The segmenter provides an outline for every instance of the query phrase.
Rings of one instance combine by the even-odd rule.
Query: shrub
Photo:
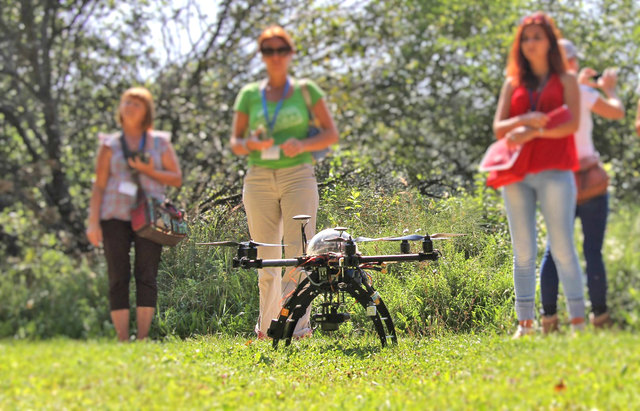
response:
[[[338,225],[348,227],[349,234],[373,237],[402,234],[406,230],[424,233],[457,232],[468,234],[455,240],[434,242],[444,257],[436,262],[388,264],[385,272],[371,271],[374,285],[389,308],[400,335],[432,335],[444,332],[479,332],[485,330],[509,330],[514,323],[511,245],[502,200],[494,190],[485,189],[479,180],[474,193],[459,192],[454,196],[435,199],[403,185],[394,186],[392,175],[388,179],[382,186],[356,180],[349,184],[329,179],[322,187],[317,230]],[[66,255],[58,248],[53,236],[32,230],[26,214],[17,218],[0,215],[6,232],[21,240],[21,255],[9,257],[1,248],[0,307],[0,337],[39,338],[61,335],[82,338],[113,334],[108,309],[105,259],[97,252],[81,255]],[[231,268],[235,248],[200,246],[195,243],[217,240],[245,240],[249,238],[245,214],[239,205],[217,205],[192,220],[190,238],[176,247],[164,251],[158,277],[159,288],[158,311],[151,332],[152,337],[177,336],[218,333],[251,335],[258,313],[258,292],[256,271]],[[640,328],[640,281],[634,274],[640,269],[640,219],[637,206],[614,204],[604,249],[609,276],[609,300],[612,313],[617,322],[628,327]],[[373,332],[370,322],[358,304],[351,304],[353,322],[341,328],[341,332]],[[360,250],[367,255],[398,253],[398,242],[359,243]],[[543,245],[543,231],[538,242]],[[132,324],[136,318],[132,309]]]

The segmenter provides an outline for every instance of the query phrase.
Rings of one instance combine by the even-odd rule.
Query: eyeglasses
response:
[[[265,47],[260,49],[261,54],[264,56],[271,57],[269,56],[277,55],[283,57],[288,55],[292,51],[291,47],[285,46],[277,48],[271,48]]]

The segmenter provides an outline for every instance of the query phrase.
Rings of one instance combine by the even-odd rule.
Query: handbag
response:
[[[187,237],[188,233],[188,227],[184,217],[184,212],[175,208],[169,201],[161,201],[143,193],[139,197],[136,205],[131,212],[131,220],[132,228],[137,235],[150,240],[158,244],[170,246],[174,246]]]
[[[505,137],[500,140],[492,144],[487,150],[479,167],[481,171],[489,171],[486,184],[490,187],[497,188],[523,180],[527,168],[529,156],[519,156],[521,148],[525,145],[520,145],[520,149],[510,150],[506,144]],[[562,105],[546,114],[549,118],[545,127],[547,129],[551,129],[571,120],[572,117],[567,105]],[[536,107],[532,101],[531,107]],[[522,161],[516,161],[521,157]]]
[[[521,145],[514,148],[509,148],[505,137],[489,145],[479,165],[479,171],[491,171],[508,170],[513,166],[518,158],[523,146]],[[551,129],[571,120],[571,113],[566,105],[563,105],[546,114],[549,118],[545,128]]]
[[[604,194],[607,192],[609,181],[609,177],[602,165],[597,154],[580,159],[580,169],[574,173],[577,187],[577,204],[579,205],[591,199]]]
[[[185,220],[185,214],[183,210],[179,210],[167,200],[162,201],[146,194],[141,184],[137,170],[131,170],[133,179],[138,188],[136,204],[131,211],[131,225],[134,232],[139,236],[150,240],[161,245],[174,246],[187,237],[188,233],[188,226]],[[144,150],[147,132],[144,132],[141,153],[132,153],[128,148],[124,139],[124,133],[121,137],[122,150],[126,160],[135,156],[140,156],[144,159]]]
[[[307,138],[313,137],[320,133],[321,129],[320,130],[319,123],[313,113],[312,106],[312,102],[308,88],[306,79],[297,80],[300,86],[301,92],[305,101],[309,117],[309,124],[308,129]],[[311,152],[313,158],[315,162],[322,161],[330,152],[332,148],[328,147],[321,150]]]
[[[522,149],[522,144],[512,149],[508,146],[506,137],[499,140],[491,144],[486,151],[479,165],[479,171],[484,172],[498,170],[507,170],[511,168],[519,156]]]

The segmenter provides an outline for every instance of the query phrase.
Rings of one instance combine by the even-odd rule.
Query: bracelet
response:
[[[241,147],[242,146],[246,151],[250,151],[249,150],[247,146],[247,143],[245,138],[241,138],[243,139],[239,139]]]
[[[538,130],[539,134],[539,136],[542,136],[543,134],[544,128],[540,127]]]

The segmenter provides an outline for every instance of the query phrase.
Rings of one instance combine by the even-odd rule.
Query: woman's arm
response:
[[[638,136],[640,136],[640,100],[639,98],[638,103],[636,118],[635,125]]]
[[[93,186],[89,209],[88,226],[86,232],[88,238],[91,244],[97,247],[102,240],[102,231],[100,225],[100,213],[103,199],[109,176],[110,162],[112,153],[111,149],[104,145],[101,145],[98,152],[96,163],[96,176]]]
[[[339,136],[338,131],[331,114],[325,102],[321,97],[312,108],[314,116],[318,119],[320,126],[320,133],[310,138],[302,140],[292,138],[281,144],[281,148],[284,154],[289,157],[293,157],[305,151],[318,151],[338,142]]]
[[[511,98],[513,91],[513,87],[511,83],[511,79],[507,78],[503,84],[500,95],[496,112],[494,118],[493,127],[494,133],[497,139],[503,138],[507,133],[516,128],[522,126],[528,126],[537,128],[542,127],[547,123],[548,119],[546,113],[536,112],[531,112],[513,117],[509,117],[510,105]]]
[[[235,110],[232,125],[232,133],[230,141],[232,152],[237,155],[247,155],[252,151],[256,150],[261,151],[266,149],[272,146],[274,142],[272,138],[261,140],[258,137],[260,131],[256,130],[247,138],[243,138],[249,123],[249,115]]]
[[[564,101],[568,108],[571,114],[571,120],[551,129],[534,130],[539,137],[548,138],[563,138],[576,132],[579,126],[580,120],[580,92],[576,76],[569,73],[564,73],[560,78],[564,88]]]
[[[605,118],[618,120],[624,118],[625,114],[624,106],[621,100],[616,94],[617,74],[615,70],[611,69],[606,69],[601,77],[595,85],[602,90],[606,97],[606,98],[599,97],[591,108],[591,111]],[[578,79],[579,83],[583,77],[592,72],[586,71],[590,68],[585,68],[580,73]],[[591,69],[594,75],[596,70]]]
[[[561,76],[564,89],[564,101],[568,108],[571,114],[571,120],[551,129],[546,129],[542,126],[538,127],[526,126],[518,127],[508,132],[506,136],[512,145],[518,145],[523,144],[535,138],[563,138],[574,133],[578,129],[580,118],[580,100],[579,89],[576,77],[572,74],[566,73]]]

